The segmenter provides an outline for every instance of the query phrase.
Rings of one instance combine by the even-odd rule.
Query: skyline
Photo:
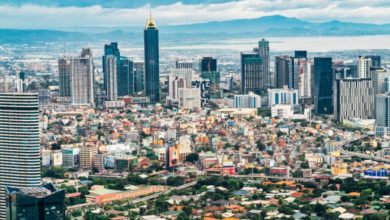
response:
[[[49,28],[49,29],[78,27],[105,26],[109,27],[124,26],[128,27],[143,26],[151,8],[152,8],[153,16],[162,26],[232,20],[237,19],[248,19],[266,16],[278,15],[297,18],[312,22],[324,22],[334,20],[349,22],[384,24],[390,20],[390,2],[383,0],[377,0],[366,2],[355,0],[342,1],[320,0],[313,1],[305,0],[301,1],[291,0],[241,0],[237,1],[229,0],[209,0],[205,1],[191,0],[178,1],[174,0],[132,2],[114,1],[107,2],[99,0],[91,0],[81,3],[77,1],[58,1],[54,3],[42,0],[12,1],[0,0],[0,28],[34,29]]]

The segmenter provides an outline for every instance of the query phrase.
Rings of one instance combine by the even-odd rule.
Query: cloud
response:
[[[385,23],[390,21],[390,0],[372,0],[368,1],[354,0],[240,0],[236,1],[218,0],[201,1],[197,0],[184,0],[180,2],[173,0],[148,1],[153,4],[153,13],[158,25],[167,25],[180,24],[248,18],[253,18],[271,15],[281,15],[319,22],[331,20],[338,20],[355,22],[378,23]],[[19,1],[8,3],[4,0],[0,0],[0,27],[7,28],[52,28],[82,26],[143,26],[149,13],[149,5],[144,1],[121,1],[117,0],[111,1],[94,0],[82,1],[59,1],[55,4],[50,4],[49,0],[32,1]],[[84,4],[75,4],[78,2],[84,2]],[[120,2],[125,5],[120,7]],[[110,2],[111,6],[105,2]]]

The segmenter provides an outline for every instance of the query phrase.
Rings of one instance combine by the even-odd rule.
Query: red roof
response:
[[[76,192],[74,193],[70,193],[65,195],[66,197],[67,198],[71,198],[78,197],[82,194],[80,192]]]

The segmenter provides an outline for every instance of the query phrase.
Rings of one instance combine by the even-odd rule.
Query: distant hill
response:
[[[174,42],[195,39],[210,39],[256,37],[260,36],[265,37],[312,36],[347,36],[370,35],[390,35],[390,24],[385,24],[381,25],[334,21],[319,23],[309,22],[298,19],[281,16],[267,16],[253,19],[241,19],[217,22],[212,22],[170,26],[159,26],[160,33],[162,41],[170,41]],[[76,41],[80,42],[103,41],[142,41],[142,33],[143,27],[114,28],[94,27],[71,27],[73,28],[58,30],[30,30],[8,29],[0,29],[0,43],[23,43],[46,42],[67,42]]]

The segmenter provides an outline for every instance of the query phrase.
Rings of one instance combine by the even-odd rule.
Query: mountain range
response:
[[[241,19],[224,21],[168,26],[159,26],[161,41],[172,41],[198,39],[244,38],[247,37],[282,37],[315,36],[348,36],[371,35],[390,35],[390,24],[372,24],[345,22],[335,20],[321,23],[310,22],[298,19],[275,15],[251,19]],[[46,42],[70,42],[72,41],[87,42],[103,40],[112,41],[119,41],[133,39],[142,40],[142,34],[143,26],[138,27],[74,27],[66,29],[48,30],[40,30],[0,29],[0,43],[23,43]]]

